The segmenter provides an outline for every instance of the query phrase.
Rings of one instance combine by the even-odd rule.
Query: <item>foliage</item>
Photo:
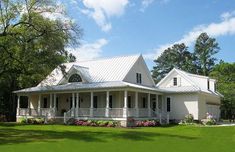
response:
[[[216,120],[214,119],[212,114],[207,113],[207,115],[206,119],[203,119],[201,120],[202,124],[207,125],[216,125]]]
[[[99,127],[97,126],[102,127],[116,127],[120,126],[119,122],[115,121],[111,121],[95,120],[75,120],[74,123],[75,125],[82,126],[90,126]]]
[[[195,44],[194,51],[188,51],[188,47],[183,43],[179,44],[175,44],[171,47],[170,47],[163,51],[163,52],[158,58],[154,60],[155,64],[152,71],[152,76],[156,83],[160,81],[163,77],[165,77],[167,73],[174,68],[176,68],[192,73],[197,74],[204,75],[208,76],[215,64],[216,58],[213,57],[219,50],[218,44],[215,39],[210,37],[205,33],[201,33],[196,40]]]
[[[181,120],[179,124],[183,124],[188,125],[194,124],[194,116],[192,114],[189,114],[185,115],[185,116],[184,120]]]
[[[67,47],[78,45],[80,40],[81,32],[80,27],[70,20],[54,19],[48,18],[46,14],[56,15],[52,13],[66,15],[62,12],[56,12],[61,9],[57,5],[56,1],[52,0],[17,0],[19,1],[11,0],[2,0],[0,3],[0,73],[0,88],[5,88],[0,90],[0,104],[2,104],[0,110],[4,110],[5,114],[14,116],[16,107],[14,100],[15,100],[15,96],[11,92],[19,89],[34,86],[38,84],[42,80],[57,66],[64,72],[65,67],[60,64],[62,63],[75,60],[74,56],[68,53],[65,49]]]
[[[175,67],[176,68],[177,68],[191,72],[192,72],[193,68],[193,58],[192,54],[188,51],[188,47],[183,44],[176,44],[171,47],[167,49],[155,60],[154,61],[156,65],[153,67],[152,74],[153,77],[156,82],[160,81],[169,71]]]
[[[6,116],[5,115],[1,115],[0,113],[0,122],[5,122],[6,120]]]
[[[19,119],[19,123],[26,124],[44,124],[44,118],[30,118],[22,117]]]
[[[219,49],[220,49],[217,42],[215,38],[211,38],[206,34],[208,33],[201,33],[197,39],[195,45],[194,50],[194,54],[196,58],[197,73],[200,74],[207,76],[209,75],[209,74],[212,70],[215,64],[216,58],[212,57],[217,53],[218,53]]]
[[[154,120],[139,120],[135,122],[135,126],[138,127],[151,127],[160,126],[160,123],[158,121]]]
[[[228,63],[221,61],[220,62],[220,63],[216,65],[212,72],[210,74],[211,77],[216,79],[217,81],[217,91],[221,93],[223,95],[221,106],[221,114],[222,118],[229,119],[233,118],[232,117],[232,115],[235,115],[235,63]]]

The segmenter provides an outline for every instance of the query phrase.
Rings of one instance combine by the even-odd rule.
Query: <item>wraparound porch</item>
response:
[[[127,90],[118,90],[100,91],[93,90],[95,91],[64,92],[57,92],[34,94],[27,94],[27,106],[23,107],[21,105],[21,97],[26,95],[19,95],[18,100],[17,117],[27,116],[30,117],[39,117],[60,118],[64,118],[65,121],[72,117],[80,119],[108,119],[115,120],[120,119],[125,119],[128,117],[138,118],[155,119],[159,119],[167,116],[163,111],[164,104],[162,99],[162,95],[158,93],[154,92]]]

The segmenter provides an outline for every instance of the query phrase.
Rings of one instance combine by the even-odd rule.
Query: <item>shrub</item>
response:
[[[194,118],[192,114],[189,114],[185,116],[184,122],[187,123],[193,123],[194,122]]]
[[[74,125],[83,126],[92,126],[97,127],[95,126],[104,127],[117,127],[119,125],[117,121],[110,121],[94,120],[75,120],[74,123]]]
[[[207,115],[206,119],[203,119],[201,120],[202,124],[207,125],[216,125],[216,121],[213,117],[213,115],[209,114],[208,112]]]
[[[6,121],[6,116],[5,115],[1,115],[0,113],[0,122],[6,122],[7,120]]]
[[[144,121],[139,120],[141,121],[136,121],[135,124],[136,127],[153,127],[161,125],[160,124],[158,121],[154,120],[142,120]]]
[[[19,118],[19,123],[21,123],[26,124],[27,122],[27,118],[26,117],[23,117]]]

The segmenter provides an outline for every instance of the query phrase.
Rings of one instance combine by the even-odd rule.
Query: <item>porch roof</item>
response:
[[[155,87],[149,87],[141,85],[134,84],[122,81],[110,81],[108,82],[82,83],[70,83],[62,85],[46,86],[40,86],[28,88],[20,90],[14,91],[14,93],[35,93],[44,92],[48,92],[59,91],[57,92],[66,91],[74,91],[78,90],[97,89],[122,88],[128,87],[147,90],[153,91],[164,92],[162,89],[159,89]]]

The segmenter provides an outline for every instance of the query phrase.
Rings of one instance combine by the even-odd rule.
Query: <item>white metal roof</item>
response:
[[[86,61],[70,63],[65,63],[66,69],[65,71],[67,72],[74,66],[80,70],[84,76],[89,78],[90,82],[97,82],[118,81],[122,81],[130,70],[131,68],[141,55],[135,55],[131,56],[126,56],[110,58],[106,59],[102,59]],[[50,75],[46,77],[46,79],[41,82],[38,86],[47,86],[58,85],[61,80],[62,80],[63,76],[62,71],[58,68],[57,68],[52,71]]]
[[[129,87],[141,89],[155,91],[163,92],[159,89],[154,87],[150,87],[139,85],[134,84],[126,82],[120,81],[113,81],[111,82],[101,82],[83,83],[68,83],[63,85],[45,86],[40,86],[29,88],[24,89],[13,92],[16,93],[32,93],[43,92],[54,91],[58,92],[63,91],[73,91],[91,89],[95,89],[112,88],[112,89],[115,88]]]

